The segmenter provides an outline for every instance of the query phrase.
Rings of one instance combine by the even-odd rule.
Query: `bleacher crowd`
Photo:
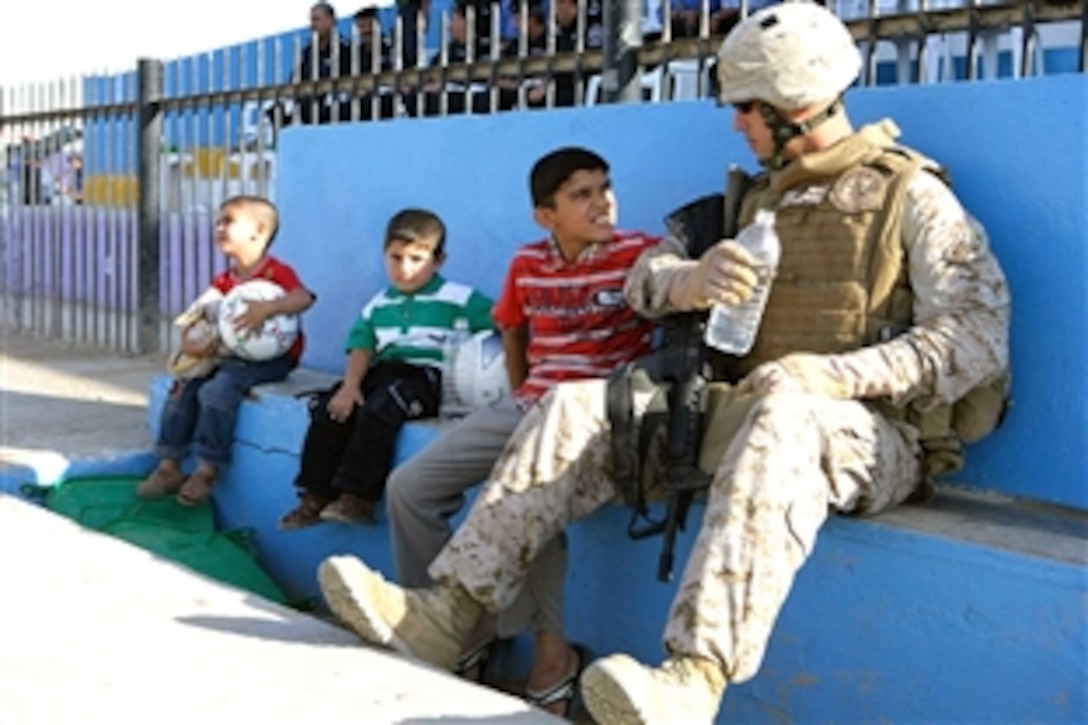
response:
[[[355,12],[350,36],[340,32],[335,7],[322,1],[310,9],[311,41],[300,50],[291,81],[297,83],[419,68],[441,68],[480,61],[525,58],[601,49],[604,42],[604,8],[601,0],[520,0],[454,0],[448,11],[434,12],[430,0],[401,0],[394,23],[370,5]],[[587,78],[568,71],[543,74],[497,75],[488,82],[425,81],[417,84],[406,79],[394,86],[380,86],[376,92],[312,95],[300,92],[291,104],[276,104],[277,123],[325,123],[400,116],[426,116],[576,105],[580,100],[597,101],[587,97]],[[742,11],[738,0],[677,0],[667,5],[660,0],[644,0],[640,23],[643,42],[651,43],[665,39],[724,34],[736,23]],[[440,24],[438,48],[425,47],[430,23]],[[748,0],[749,13],[775,0]]]

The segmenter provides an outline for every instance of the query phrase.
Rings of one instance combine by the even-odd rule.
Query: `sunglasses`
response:
[[[739,113],[744,114],[751,112],[756,105],[758,101],[750,100],[748,101],[736,102],[731,104],[734,109]]]

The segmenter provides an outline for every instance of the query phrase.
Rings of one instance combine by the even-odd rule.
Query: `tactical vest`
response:
[[[761,363],[798,351],[833,354],[849,351],[891,335],[887,330],[904,330],[911,322],[911,295],[898,233],[898,220],[906,178],[921,166],[921,162],[904,152],[886,151],[836,177],[790,174],[797,179],[786,188],[762,178],[742,209],[741,225],[747,224],[757,208],[773,208],[776,214],[776,228],[782,243],[781,260],[754,349],[739,361],[738,373],[742,376]]]
[[[906,254],[901,242],[901,211],[908,181],[923,167],[944,179],[943,171],[931,161],[908,149],[897,146],[880,147],[857,135],[835,146],[836,155],[823,154],[811,165],[804,156],[780,172],[758,176],[741,209],[740,225],[750,224],[758,208],[774,209],[782,248],[780,263],[754,349],[742,359],[731,361],[739,378],[759,365],[792,352],[842,353],[894,338],[912,325],[912,300]],[[997,426],[1005,406],[1009,377],[971,391],[962,401],[926,411],[893,406],[889,401],[867,401],[890,419],[905,421],[918,429],[926,456],[926,478],[959,469],[962,465],[962,441],[977,440]]]

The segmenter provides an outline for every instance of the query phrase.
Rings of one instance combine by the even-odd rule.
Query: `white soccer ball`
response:
[[[510,390],[501,337],[496,331],[487,330],[475,333],[455,349],[447,373],[452,384],[446,387],[453,393],[443,402],[447,413],[466,412],[489,405],[509,394]]]
[[[286,293],[282,287],[268,280],[258,279],[248,281],[238,285],[227,294],[219,305],[218,328],[223,343],[232,353],[245,360],[254,361],[271,360],[287,352],[297,339],[299,331],[299,315],[277,315],[266,320],[259,331],[253,333],[236,330],[236,319],[247,310],[247,301],[267,301],[283,297]]]

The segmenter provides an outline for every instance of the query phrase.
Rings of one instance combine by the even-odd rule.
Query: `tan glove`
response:
[[[737,386],[737,394],[753,394],[765,396],[774,393],[807,393],[835,399],[853,399],[857,397],[857,387],[848,369],[836,364],[837,356],[823,355],[808,353],[793,353],[775,361],[762,364],[748,374]]]
[[[687,261],[677,266],[668,283],[668,298],[671,305],[680,310],[702,310],[717,302],[727,305],[736,305],[750,299],[759,280],[756,270],[756,261],[748,251],[732,240],[723,240],[705,252],[698,261]]]
[[[218,319],[218,307],[224,296],[218,289],[210,288],[203,293],[184,311],[174,319],[174,325],[183,328],[189,328],[200,320],[204,320],[213,323]]]
[[[219,348],[220,343],[217,329],[205,320],[199,320],[182,330],[182,347],[191,346],[202,348],[207,351],[208,355],[195,355],[179,350],[170,357],[167,366],[170,373],[180,379],[191,379],[204,377],[208,375],[214,370],[218,363],[216,352]]]

